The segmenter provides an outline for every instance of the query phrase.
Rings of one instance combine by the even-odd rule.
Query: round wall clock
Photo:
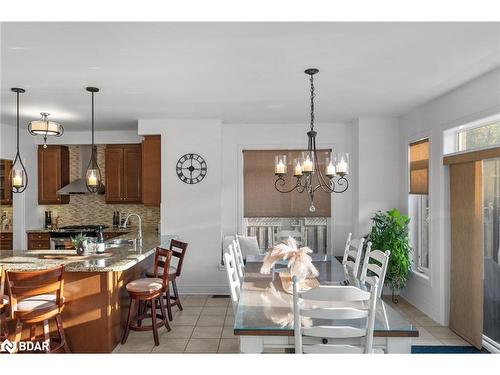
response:
[[[182,156],[178,161],[176,167],[176,172],[179,179],[185,183],[190,184],[195,184],[203,180],[207,173],[207,165],[204,159],[199,155],[195,153],[189,153]]]

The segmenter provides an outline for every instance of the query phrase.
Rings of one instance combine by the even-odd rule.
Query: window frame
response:
[[[427,222],[427,254],[428,258],[427,263],[427,267],[422,266],[422,262],[423,242],[424,232],[423,228],[426,215],[426,210],[430,210],[429,197],[425,195],[421,194],[415,196],[418,196],[417,208],[419,217],[418,216],[417,231],[418,243],[416,255],[416,270],[420,273],[425,275],[429,275],[430,255],[430,226]],[[427,207],[424,207],[423,201],[425,196],[427,201]]]

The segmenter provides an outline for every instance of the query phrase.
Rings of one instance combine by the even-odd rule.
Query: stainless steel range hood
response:
[[[92,194],[87,190],[85,179],[85,175],[90,158],[91,157],[92,147],[91,145],[78,145],[79,151],[78,176],[80,177],[57,191],[57,194],[61,195],[78,194]],[[104,188],[98,193],[100,194],[104,194]]]

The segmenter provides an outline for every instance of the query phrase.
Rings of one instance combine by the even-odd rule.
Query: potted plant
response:
[[[87,249],[87,238],[81,233],[71,238],[72,243],[75,248],[78,255],[84,255]]]
[[[390,286],[392,290],[392,299],[397,304],[397,300],[394,295],[395,290],[399,290],[405,287],[411,270],[411,262],[410,257],[411,247],[409,241],[409,230],[408,225],[410,220],[407,216],[403,215],[396,209],[392,209],[385,212],[378,211],[372,219],[373,224],[369,239],[372,244],[372,249],[378,249],[384,251],[389,249],[391,253],[385,280],[385,284]]]

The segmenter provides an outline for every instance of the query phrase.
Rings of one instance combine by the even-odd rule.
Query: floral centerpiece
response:
[[[310,274],[315,277],[319,275],[318,271],[312,263],[312,259],[309,254],[313,252],[309,247],[299,247],[297,242],[293,237],[288,237],[288,239],[270,249],[264,258],[262,266],[260,270],[260,274],[270,274],[276,262],[280,260],[284,260],[288,261],[288,268],[291,277],[296,276],[299,283],[303,282]]]

